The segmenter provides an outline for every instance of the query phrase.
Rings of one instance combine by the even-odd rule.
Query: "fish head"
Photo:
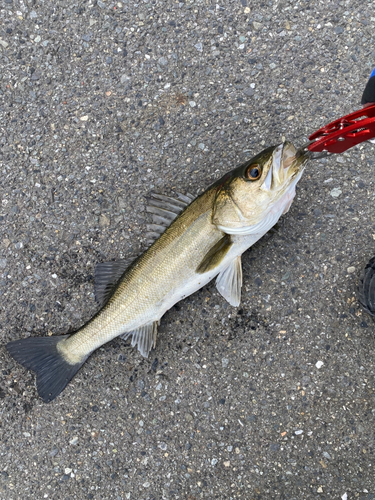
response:
[[[308,159],[308,153],[298,152],[290,142],[285,142],[277,146],[269,147],[248,161],[227,174],[213,185],[216,191],[212,215],[212,223],[227,234],[248,234],[265,232],[276,223],[280,216],[287,211],[295,195],[295,187],[303,172],[305,164]]]

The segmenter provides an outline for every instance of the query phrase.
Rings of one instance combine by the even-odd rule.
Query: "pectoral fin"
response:
[[[196,271],[197,273],[202,274],[206,272],[216,268],[220,264],[232,245],[232,243],[230,235],[225,234],[207,253],[198,267]]]
[[[216,280],[216,287],[219,292],[231,305],[236,307],[239,306],[241,298],[242,276],[241,256],[238,256],[226,269],[219,274]]]
[[[132,339],[131,344],[132,347],[138,345],[138,349],[142,356],[147,358],[153,346],[155,349],[157,332],[158,321],[156,321],[151,323],[144,325],[137,329],[120,335],[123,340],[127,340],[130,335],[132,335]]]

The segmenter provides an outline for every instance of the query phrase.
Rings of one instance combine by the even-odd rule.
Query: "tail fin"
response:
[[[64,336],[42,337],[32,337],[11,342],[6,345],[8,351],[14,359],[27,368],[35,372],[37,389],[40,396],[45,402],[49,402],[56,398],[81,367],[85,360],[80,363],[72,365],[65,360],[57,348],[58,343],[69,335]]]

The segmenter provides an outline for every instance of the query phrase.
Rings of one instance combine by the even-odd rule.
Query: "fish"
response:
[[[155,240],[147,250],[132,261],[122,260],[97,264],[95,271],[95,296],[100,306],[98,312],[85,324],[72,334],[57,336],[23,338],[6,344],[7,350],[16,361],[36,373],[36,383],[38,394],[46,403],[55,399],[96,349],[115,338],[131,339],[131,346],[137,346],[142,356],[147,357],[156,344],[157,328],[164,313],[179,301],[192,294],[215,278],[217,290],[232,306],[237,307],[241,301],[242,274],[241,255],[275,225],[281,216],[289,210],[295,195],[297,184],[303,173],[309,154],[304,150],[297,150],[289,141],[275,146],[268,147],[215,182],[196,198],[181,194],[171,197],[155,193],[151,194],[147,211],[152,214],[153,222],[149,227],[152,236]]]

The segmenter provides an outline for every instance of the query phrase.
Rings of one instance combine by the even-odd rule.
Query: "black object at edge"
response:
[[[362,106],[368,103],[375,103],[375,74],[373,77],[372,75],[368,81],[362,96],[361,102]]]
[[[360,279],[358,288],[359,294],[359,301],[367,313],[375,317],[375,255],[368,263],[365,268]]]

